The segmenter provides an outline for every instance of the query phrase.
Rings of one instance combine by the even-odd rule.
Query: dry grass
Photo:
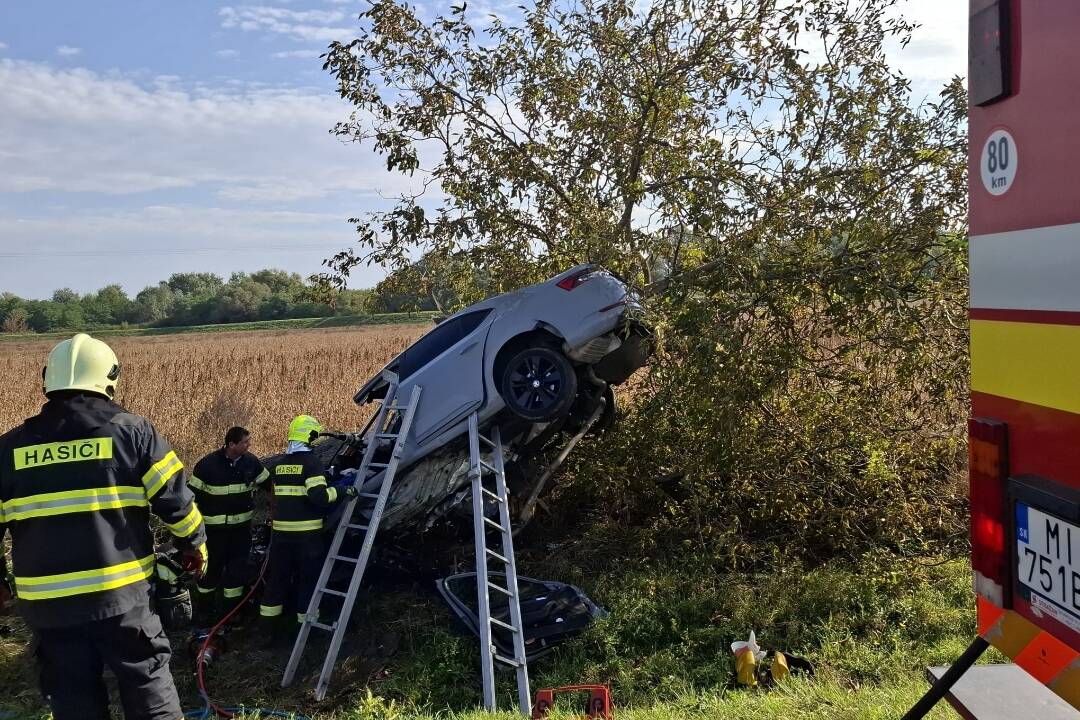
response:
[[[281,449],[288,421],[299,413],[314,414],[328,429],[357,429],[367,417],[350,399],[357,389],[372,374],[426,330],[426,325],[396,325],[359,328],[232,333],[108,339],[123,364],[117,400],[131,411],[149,417],[189,466],[205,453],[219,446],[226,428],[237,423],[253,431],[253,452],[264,455]],[[0,344],[0,431],[9,429],[37,411],[43,401],[40,383],[41,366],[54,340]]]

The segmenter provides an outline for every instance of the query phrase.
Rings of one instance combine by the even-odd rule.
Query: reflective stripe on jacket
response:
[[[12,537],[13,572],[21,612],[32,627],[53,627],[79,624],[118,615],[147,600],[146,579],[153,575],[154,541],[148,521],[151,511],[162,520],[178,547],[199,546],[206,540],[202,515],[185,483],[182,462],[149,421],[104,398],[86,393],[48,400],[40,414],[0,437],[0,541],[9,530]]]
[[[246,523],[251,520],[254,507],[252,493],[256,486],[265,482],[270,476],[261,463],[252,453],[246,453],[230,463],[225,450],[221,448],[207,455],[197,462],[188,483],[194,494],[197,503],[207,523],[217,525]]]
[[[284,455],[266,464],[273,484],[274,500],[273,528],[276,536],[284,538],[297,538],[321,531],[328,506],[337,500],[337,490],[327,486],[322,462],[311,452],[298,452]]]

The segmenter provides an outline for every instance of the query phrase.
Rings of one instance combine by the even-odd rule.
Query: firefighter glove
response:
[[[185,571],[193,573],[197,579],[202,577],[207,568],[208,560],[208,553],[205,542],[197,547],[191,547],[184,550],[182,558],[182,566]]]

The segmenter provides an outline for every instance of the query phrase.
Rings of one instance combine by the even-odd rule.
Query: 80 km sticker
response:
[[[991,133],[983,146],[980,162],[980,174],[985,189],[991,194],[997,196],[1001,195],[1008,191],[1012,185],[1017,171],[1018,160],[1015,141],[1009,132],[1003,129],[999,129]]]

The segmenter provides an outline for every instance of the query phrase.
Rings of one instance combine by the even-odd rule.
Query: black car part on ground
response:
[[[598,618],[606,618],[608,613],[591,601],[580,588],[560,582],[539,580],[519,575],[518,585],[524,630],[526,658],[530,662],[547,654],[556,646],[580,634]],[[465,629],[479,638],[479,623],[476,605],[476,572],[459,574],[440,579],[436,583],[436,588]],[[511,633],[495,625],[491,638],[502,656],[513,657]],[[491,613],[493,618],[508,623],[509,608],[505,607]],[[491,577],[500,577],[502,573],[491,573]]]

